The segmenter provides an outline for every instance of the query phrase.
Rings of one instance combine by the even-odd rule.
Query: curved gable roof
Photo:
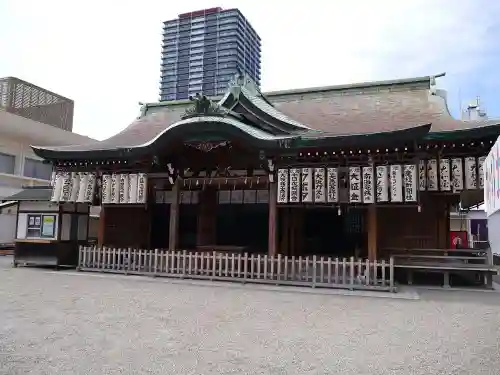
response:
[[[458,120],[452,117],[447,107],[445,90],[435,90],[433,75],[411,79],[373,82],[357,84],[271,92],[265,94],[276,108],[288,116],[315,129],[320,130],[333,135],[349,133],[372,133],[401,130],[425,124],[432,124],[430,133],[460,131],[485,127],[500,124],[500,120],[466,121]]]
[[[384,81],[359,84],[273,92],[263,95],[252,82],[239,74],[227,93],[218,104],[227,107],[227,114],[214,117],[200,115],[180,120],[188,102],[165,105],[165,109],[142,116],[119,133],[103,141],[82,145],[62,147],[32,147],[40,157],[66,157],[73,153],[86,153],[98,151],[129,153],[133,150],[150,147],[167,134],[175,134],[181,127],[193,133],[198,130],[191,125],[200,124],[198,132],[223,130],[228,133],[241,135],[253,142],[275,142],[280,139],[301,138],[309,145],[315,140],[324,139],[328,141],[317,143],[334,145],[351,137],[349,141],[364,140],[366,135],[373,136],[381,133],[390,134],[413,134],[409,130],[413,129],[421,138],[429,132],[444,137],[451,132],[457,136],[468,137],[477,135],[476,128],[488,128],[489,132],[498,132],[497,127],[488,126],[500,124],[496,120],[469,122],[453,119],[448,110],[444,93],[435,89],[435,77],[429,76],[402,80]],[[237,104],[241,100],[243,105],[238,109]],[[218,124],[221,128],[215,128],[213,124]],[[381,137],[368,137],[373,140]],[[270,125],[265,127],[260,122]]]

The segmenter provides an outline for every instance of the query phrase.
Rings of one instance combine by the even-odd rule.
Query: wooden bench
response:
[[[394,260],[395,268],[403,269],[408,271],[408,283],[413,284],[413,272],[427,272],[442,273],[444,280],[443,287],[450,287],[450,273],[457,273],[472,272],[484,276],[484,282],[487,287],[492,288],[492,276],[498,273],[493,264],[493,257],[490,249],[421,249],[395,248],[393,249],[387,249],[390,253]]]

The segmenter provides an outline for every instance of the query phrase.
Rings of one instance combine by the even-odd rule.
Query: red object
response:
[[[450,231],[450,248],[453,249],[465,248],[469,248],[467,231]]]

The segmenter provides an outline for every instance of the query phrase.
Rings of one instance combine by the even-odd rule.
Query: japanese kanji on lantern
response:
[[[369,204],[375,202],[374,181],[374,170],[373,166],[369,166],[365,167],[362,167],[362,183],[363,199],[363,203]]]
[[[483,189],[484,187],[484,164],[486,157],[487,156],[483,156],[483,157],[478,158],[478,171],[479,179],[478,177],[479,183],[479,189]]]
[[[391,198],[391,202],[399,203],[403,201],[402,188],[402,170],[401,165],[390,165],[390,186]]]
[[[388,165],[376,166],[376,202],[388,202],[389,198],[388,189],[389,185],[388,180]]]
[[[277,203],[287,203],[288,201],[288,177],[289,177],[288,173],[288,169],[278,169],[277,176]]]
[[[325,168],[319,167],[321,168],[315,168],[314,171],[314,202],[319,203],[325,203],[326,201],[325,186]]]
[[[462,158],[453,158],[451,161],[451,169],[452,185],[452,189],[455,191],[462,191],[464,188],[464,179],[463,166],[463,162]]]
[[[361,182],[361,168],[357,166],[355,167],[349,167],[349,203],[362,203]]]
[[[451,189],[451,180],[450,163],[450,159],[446,158],[444,158],[439,160],[439,169],[440,191],[450,191]]]
[[[432,159],[427,161],[427,190],[430,191],[437,191],[438,189],[438,164],[436,159]]]
[[[313,183],[312,176],[312,168],[302,168],[301,173],[301,197],[302,197],[301,201],[306,203],[310,203],[313,201],[312,188],[313,190],[312,181]]]
[[[420,160],[419,163],[418,171],[419,177],[419,190],[421,191],[425,191],[427,187],[427,178],[426,161],[424,160]]]
[[[428,191],[459,192],[463,190],[468,190],[481,189],[484,184],[481,179],[482,173],[480,169],[485,157],[467,157],[465,158],[456,157],[452,158],[447,158],[424,160],[420,160],[418,167],[419,191]]]
[[[300,169],[298,168],[291,168],[289,171],[289,183],[290,187],[289,196],[289,202],[292,203],[299,203],[301,198],[300,193]]]
[[[465,188],[468,190],[477,189],[477,169],[476,158],[472,157],[466,157],[464,161],[465,173]]]
[[[339,199],[338,194],[338,168],[333,168],[329,167],[331,168],[327,168],[327,201],[330,203],[334,203],[338,202]]]
[[[403,168],[403,180],[404,198],[405,202],[417,202],[417,165],[413,164],[406,164]]]

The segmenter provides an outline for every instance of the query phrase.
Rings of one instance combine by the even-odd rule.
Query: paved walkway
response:
[[[172,282],[147,278],[92,274],[9,267],[9,257],[0,257],[0,374],[72,375],[87,374],[322,374],[399,374],[498,374],[500,367],[500,294],[493,292],[462,292],[418,291],[419,299],[409,298],[416,292],[406,291],[408,298],[371,298],[320,293],[299,293],[293,288],[278,287],[268,290],[249,285],[236,287],[184,282]]]

